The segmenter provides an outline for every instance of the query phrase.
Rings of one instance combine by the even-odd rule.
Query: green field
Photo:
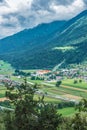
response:
[[[28,83],[33,83],[33,84],[37,83],[37,85],[38,89],[44,93],[48,93],[47,94],[51,96],[49,97],[45,96],[44,101],[48,103],[48,102],[51,103],[58,103],[63,101],[61,100],[56,98],[50,97],[53,96],[59,96],[65,98],[67,98],[67,95],[71,95],[73,97],[71,98],[72,100],[75,95],[78,99],[74,99],[77,100],[81,100],[77,97],[87,98],[87,92],[83,91],[80,91],[83,90],[87,90],[87,83],[83,81],[80,84],[78,79],[78,83],[74,84],[74,80],[76,79],[67,79],[63,80],[61,85],[60,87],[56,87],[56,82],[50,83],[52,82],[47,83],[50,85],[43,85],[44,81],[42,80],[31,80],[29,76],[27,79]],[[12,68],[10,64],[6,63],[7,62],[0,61],[0,74],[4,75],[7,76],[5,75],[10,75],[10,79],[16,81],[20,82],[24,82],[24,78],[20,78],[17,76],[13,76],[12,74],[14,73],[14,69]],[[73,115],[75,112],[74,108],[66,108],[62,109],[59,109],[59,113],[62,113],[64,116]],[[5,96],[6,88],[4,86],[0,86],[0,98],[6,97]],[[29,72],[34,72],[37,70],[23,70],[23,71],[28,73]],[[41,95],[37,94],[39,95],[35,95],[35,100],[37,100],[40,95],[41,98]],[[74,89],[75,87],[76,89],[76,90]],[[79,90],[80,88],[81,90]]]
[[[31,80],[28,78],[27,77],[27,81],[30,82],[38,84],[40,84],[44,81],[42,80]]]
[[[58,103],[62,101],[59,100],[54,98],[48,97],[45,96],[44,99],[45,102],[50,103]],[[39,100],[39,97],[42,98],[42,96],[36,95],[34,97],[35,100]]]
[[[0,86],[0,98],[1,98],[5,97],[5,93],[6,89],[4,86]]]
[[[78,83],[74,84],[74,79],[65,79],[67,80],[63,80],[62,83],[62,84],[67,86],[79,88],[83,89],[87,89],[87,82],[82,81],[82,83],[79,83],[79,81],[77,79]]]
[[[58,112],[59,113],[63,115],[64,116],[73,116],[76,112],[75,108],[71,107],[66,107],[68,108],[59,109]]]
[[[72,89],[74,88],[70,86],[70,88],[66,88],[61,85],[62,86],[58,87],[54,86],[55,87],[49,86],[45,86],[42,88],[40,89],[42,89],[46,92],[49,92],[53,94],[57,95],[66,96],[64,95],[69,94],[73,96],[78,96],[83,98],[87,98],[87,92],[81,91],[82,90],[78,90]]]
[[[45,97],[44,100],[45,102],[56,103],[60,102],[60,100],[53,98],[49,97]],[[1,98],[5,97],[6,87],[2,86],[0,86],[0,98]],[[43,97],[40,95],[35,95],[35,99],[36,101],[39,97]]]
[[[12,74],[14,70],[14,68],[8,63],[1,60],[0,61],[0,74],[7,75]]]

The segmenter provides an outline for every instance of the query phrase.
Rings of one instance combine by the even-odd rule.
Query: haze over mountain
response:
[[[10,36],[4,39],[0,40],[0,59],[7,61],[13,65],[14,67],[23,69],[40,68],[52,68],[56,65],[60,63],[64,60],[64,65],[67,65],[73,63],[80,63],[86,61],[87,53],[86,51],[87,49],[87,10],[84,11],[72,19],[66,22],[64,21],[57,21],[52,23],[46,24],[42,24],[32,29],[22,31],[12,36]]]

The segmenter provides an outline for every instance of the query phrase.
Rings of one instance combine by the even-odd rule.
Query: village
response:
[[[12,78],[11,77],[13,76],[17,78],[15,79],[18,79],[25,78],[25,77],[31,80],[39,80],[49,82],[54,82],[61,81],[65,79],[80,79],[86,82],[87,82],[87,67],[83,66],[85,67],[83,67],[79,66],[81,67],[71,68],[61,68],[54,71],[55,70],[46,70],[48,69],[44,70],[41,69],[37,70],[33,70],[25,72],[24,70],[13,70],[15,71],[11,74],[6,75],[2,74],[0,74],[0,82],[7,82],[11,83],[12,82]],[[18,81],[13,81],[14,84],[18,83]]]
[[[54,69],[41,69],[25,70],[21,70],[12,68],[11,66],[7,64],[2,62],[2,64],[0,68],[0,82],[1,90],[2,90],[4,94],[6,92],[3,89],[3,87],[7,85],[11,87],[12,86],[16,86],[16,88],[21,85],[20,84],[24,83],[25,78],[26,79],[28,84],[32,85],[37,84],[38,89],[37,92],[38,95],[46,95],[44,96],[48,97],[52,98],[48,100],[62,100],[78,102],[82,97],[87,97],[87,69],[86,65],[82,66],[82,65],[73,66],[73,65],[66,68],[62,68],[58,66],[53,68]],[[1,91],[0,93],[2,96],[2,93]],[[0,97],[2,98],[5,96],[3,96]],[[84,93],[85,91],[85,95]]]

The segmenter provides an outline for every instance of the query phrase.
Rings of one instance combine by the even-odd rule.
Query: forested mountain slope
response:
[[[1,40],[0,41],[0,59],[4,59],[6,61],[10,62],[14,67],[23,69],[40,68],[52,68],[56,65],[63,61],[65,61],[64,65],[66,66],[67,65],[73,63],[80,63],[86,61],[87,54],[86,49],[87,51],[87,10],[84,11],[72,19],[66,22],[64,21],[58,21],[51,23],[47,24],[43,24],[36,27],[32,29],[26,30],[23,31],[14,35]]]

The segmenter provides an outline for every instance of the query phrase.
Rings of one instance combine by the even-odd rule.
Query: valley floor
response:
[[[32,85],[37,84],[38,88],[38,91],[36,92],[35,99],[36,100],[39,98],[37,97],[44,95],[45,97],[45,102],[57,103],[57,104],[61,102],[72,102],[77,103],[83,98],[87,98],[87,82],[85,80],[81,79],[80,78],[81,82],[80,83],[78,78],[77,77],[77,83],[74,83],[74,82],[76,79],[75,77],[71,78],[67,78],[67,76],[63,76],[61,80],[62,80],[62,82],[60,86],[58,88],[56,85],[57,80],[48,80],[46,79],[50,76],[45,75],[47,76],[45,76],[46,80],[40,79],[32,79],[33,76],[32,77],[31,75],[27,76],[27,80],[28,84]],[[19,76],[14,75],[15,71],[14,70],[10,65],[6,64],[3,62],[0,63],[3,65],[1,69],[0,70],[0,81],[8,82],[12,82],[18,84],[22,83],[23,81],[24,83],[24,76],[18,75]],[[6,100],[5,95],[6,89],[3,84],[0,84],[0,102],[4,101]],[[34,75],[38,72],[39,73],[46,72],[43,70],[44,71],[34,70],[24,70],[22,71],[29,74],[30,72],[33,75]],[[68,114],[69,116],[68,110],[72,112],[69,113],[72,114],[74,113],[74,108],[65,108],[60,110],[59,111],[63,113],[63,111],[67,111],[66,112],[65,116],[66,115]],[[57,75],[57,78],[60,78],[60,76],[58,77]]]

